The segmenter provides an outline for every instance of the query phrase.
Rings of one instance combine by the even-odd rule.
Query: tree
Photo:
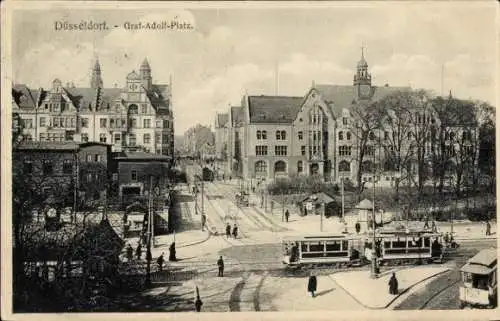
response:
[[[358,188],[358,194],[361,194],[363,190],[362,177],[362,173],[365,171],[373,171],[375,168],[366,168],[365,163],[365,156],[369,153],[374,153],[375,147],[375,142],[374,135],[375,130],[379,128],[380,124],[379,119],[381,116],[382,109],[375,104],[371,104],[362,101],[352,107],[350,111],[352,119],[348,124],[349,132],[355,137],[354,154],[352,158],[355,162],[357,167],[357,172],[356,181]]]
[[[384,130],[384,136],[381,140],[385,158],[386,170],[396,171],[398,174],[395,180],[396,197],[399,201],[399,190],[401,182],[407,180],[409,188],[414,178],[414,173],[419,172],[423,175],[423,165],[425,161],[425,144],[427,137],[427,126],[422,123],[422,117],[427,117],[429,113],[427,105],[425,102],[428,94],[424,91],[399,91],[384,97],[375,103],[382,115],[379,119],[379,127]],[[423,185],[423,177],[418,179],[419,185]],[[418,164],[416,171],[414,168],[414,164]]]
[[[476,102],[476,112],[479,125],[478,141],[479,143],[478,171],[475,180],[476,184],[478,183],[479,177],[481,177],[489,181],[489,188],[491,192],[495,192],[496,184],[496,160],[495,143],[496,139],[495,135],[496,125],[496,111],[494,107],[485,102]]]

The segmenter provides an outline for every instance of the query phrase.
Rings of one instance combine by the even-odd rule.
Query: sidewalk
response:
[[[405,293],[412,290],[414,286],[422,282],[450,270],[446,267],[413,267],[411,268],[404,268],[399,270],[395,269],[384,273],[377,279],[370,279],[370,271],[357,271],[336,273],[331,276],[336,282],[358,302],[367,308],[372,309],[385,309],[400,296]],[[399,295],[394,295],[389,294],[389,288],[388,283],[393,271],[396,275],[399,285]]]

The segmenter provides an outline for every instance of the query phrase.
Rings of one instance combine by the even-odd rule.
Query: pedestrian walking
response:
[[[425,220],[424,229],[429,229],[429,220],[427,215],[425,215]]]
[[[178,260],[176,258],[176,253],[175,242],[173,242],[170,247],[169,250],[170,251],[169,256],[169,261],[174,261]]]
[[[285,219],[287,223],[289,220],[289,214],[290,216],[288,208],[285,212]]]
[[[443,238],[444,238],[445,245],[448,246],[450,240],[449,238],[449,234],[450,233],[446,232]]]
[[[231,227],[229,223],[227,223],[226,228],[226,236],[229,238],[231,235]]]
[[[490,221],[486,221],[486,236],[490,236],[491,234],[491,226],[489,222]]]
[[[229,177],[229,181],[231,182],[232,178],[231,174]]]
[[[315,293],[317,288],[317,279],[313,272],[311,271],[308,281],[308,288],[307,288],[309,293],[310,293],[312,297],[315,297]]]
[[[157,258],[157,262],[159,271],[162,271],[163,267],[164,259],[164,253],[162,252],[160,256]]]
[[[126,250],[126,254],[128,262],[131,262],[133,258],[133,249],[129,243],[128,246]]]
[[[357,234],[361,233],[360,232],[361,226],[359,222],[356,222],[355,225],[355,229]]]
[[[397,295],[398,293],[398,281],[396,277],[395,272],[393,272],[388,284],[389,286],[389,293],[393,295]]]
[[[202,222],[201,222],[202,224],[202,230],[203,232],[206,224],[206,214],[202,214],[202,218],[201,216]]]
[[[233,228],[233,237],[236,239],[238,235],[238,228],[236,224],[235,224]]]
[[[140,242],[139,242],[136,249],[136,254],[137,260],[140,260],[141,259],[142,251],[142,247]]]
[[[218,275],[219,277],[223,277],[224,267],[224,262],[222,257],[221,255],[217,262],[218,268]]]
[[[195,304],[195,308],[196,312],[201,312],[201,308],[203,304],[203,303],[200,297],[198,285],[197,287],[196,285],[195,290],[196,295]]]
[[[198,295],[195,302],[195,306],[196,312],[201,312],[201,308],[203,304],[203,302],[202,302],[200,297]]]
[[[434,218],[433,217],[432,224],[432,231],[436,233],[437,231],[437,226]]]

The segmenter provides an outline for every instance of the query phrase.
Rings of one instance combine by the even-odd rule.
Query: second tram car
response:
[[[491,249],[486,249],[481,251],[473,257],[460,269],[463,283],[459,290],[460,305],[462,308],[466,306],[494,308],[497,304],[497,250],[493,248]]]
[[[287,236],[282,241],[284,256],[283,263],[289,266],[320,265],[319,264],[342,266],[351,266],[349,265],[360,263],[360,252],[358,246],[358,240],[347,235],[339,234],[340,235],[324,234],[315,234],[313,235]]]
[[[385,229],[379,229],[375,235],[375,253],[381,265],[386,264],[417,264],[424,263],[441,262],[443,257],[441,234],[425,230],[407,230]],[[365,242],[365,258],[371,261],[372,255],[373,234],[369,233]]]

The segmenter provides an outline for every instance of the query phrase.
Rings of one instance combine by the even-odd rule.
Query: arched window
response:
[[[257,161],[255,164],[255,171],[256,175],[266,175],[267,173],[267,166],[266,162],[262,161]]]
[[[257,135],[257,139],[260,140],[262,137],[261,131],[259,129],[256,134]]]
[[[302,173],[303,171],[303,161],[298,161],[297,164],[297,171],[298,173]]]
[[[364,161],[362,164],[362,172],[365,173],[369,173],[373,172],[373,162],[369,161]]]
[[[280,131],[276,131],[276,140],[280,140],[281,138],[281,132]]]
[[[286,140],[286,131],[281,131],[281,140]]]
[[[265,140],[267,139],[267,131],[263,130],[265,131],[262,131],[262,139]]]
[[[347,161],[344,160],[339,163],[339,171],[342,172],[350,172],[351,168],[350,170],[350,163]]]
[[[133,104],[129,106],[129,114],[138,114],[138,106],[134,104]]]
[[[282,173],[286,172],[286,164],[285,162],[280,160],[281,161],[277,161],[274,165],[274,169],[275,173],[279,173],[278,172]]]
[[[343,133],[341,130],[338,135],[338,139],[341,140],[343,140]]]
[[[346,136],[347,140],[351,140],[351,133],[348,131],[347,130]]]

